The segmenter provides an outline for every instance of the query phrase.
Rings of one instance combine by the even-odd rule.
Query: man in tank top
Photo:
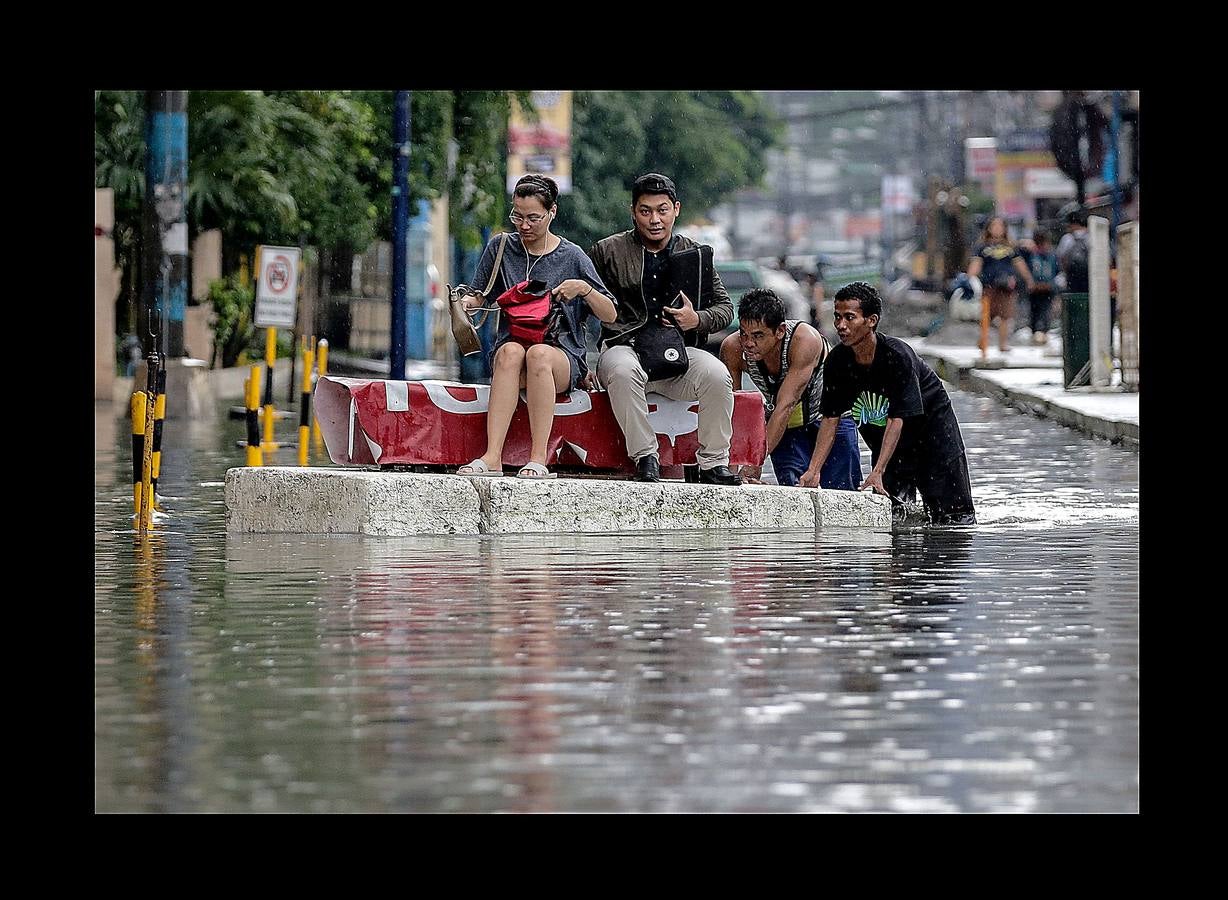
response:
[[[729,371],[735,387],[740,387],[744,371],[763,395],[767,420],[766,447],[779,485],[795,486],[809,465],[819,430],[819,407],[823,389],[823,362],[829,349],[822,335],[808,323],[786,319],[784,302],[770,288],[747,291],[738,304],[739,331],[723,339],[719,354]],[[850,415],[841,417],[834,446],[820,473],[820,487],[832,489],[856,490],[862,479],[856,426]],[[760,484],[760,467],[743,466],[741,472],[745,481]]]

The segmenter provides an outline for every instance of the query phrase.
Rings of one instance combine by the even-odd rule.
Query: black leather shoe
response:
[[[659,462],[657,455],[648,455],[637,461],[636,465],[637,469],[637,473],[633,480],[641,482],[660,482]]]
[[[732,472],[727,466],[717,466],[707,469],[701,469],[699,475],[699,482],[705,484],[713,484],[731,486],[741,485],[743,482],[741,476]]]

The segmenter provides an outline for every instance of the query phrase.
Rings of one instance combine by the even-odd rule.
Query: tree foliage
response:
[[[191,91],[188,98],[188,218],[191,235],[216,227],[223,235],[224,275],[236,272],[239,254],[250,255],[257,244],[281,244],[361,251],[374,239],[391,237],[394,91]],[[764,172],[763,153],[776,137],[778,127],[760,97],[750,92],[577,92],[573,106],[573,193],[560,203],[559,230],[576,242],[589,242],[629,226],[629,184],[642,171],[662,171],[677,181],[686,216],[704,212],[740,188],[758,183]],[[412,216],[418,201],[450,194],[450,231],[468,250],[480,245],[482,228],[501,228],[507,208],[506,175],[507,124],[512,98],[531,111],[530,91],[413,91],[411,97],[409,192]],[[145,182],[145,97],[142,91],[98,91],[95,95],[95,185],[114,188],[117,244],[127,298],[139,297],[141,214]]]
[[[188,104],[188,215],[192,233],[219,227],[227,244],[247,250],[260,243],[303,243],[324,247],[346,246],[361,250],[377,237],[390,237],[394,148],[392,130],[395,91],[191,91]],[[411,145],[408,194],[411,204],[451,191],[454,232],[473,238],[479,228],[496,225],[502,212],[503,162],[509,94],[502,91],[414,91],[411,100]],[[96,186],[114,188],[117,217],[138,232],[144,188],[145,122],[144,94],[136,91],[98,91],[95,98],[95,148]]]
[[[637,175],[654,170],[670,176],[678,186],[683,220],[703,214],[739,189],[760,183],[765,171],[764,154],[781,134],[781,124],[759,96],[749,91],[601,91],[576,93],[573,102],[573,193],[560,203],[559,231],[583,246],[612,233],[630,228],[630,185]]]

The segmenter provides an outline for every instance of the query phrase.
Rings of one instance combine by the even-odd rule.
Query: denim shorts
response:
[[[862,482],[860,453],[856,426],[852,419],[841,418],[832,448],[820,472],[820,486],[827,489],[856,490]],[[796,486],[801,476],[809,466],[816,442],[819,429],[818,422],[786,430],[777,446],[770,455],[778,484],[786,486]]]

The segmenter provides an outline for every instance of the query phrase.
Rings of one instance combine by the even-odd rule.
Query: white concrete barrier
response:
[[[755,485],[728,487],[677,482],[645,483],[618,480],[573,478],[536,481],[513,478],[479,478],[331,468],[265,467],[229,469],[226,479],[227,530],[233,532],[347,533],[398,536],[422,534],[590,533],[686,529],[765,529],[840,527],[890,528],[892,519],[889,499],[867,493]]]
[[[1094,387],[1109,387],[1113,368],[1111,329],[1109,225],[1105,217],[1090,216],[1088,220],[1089,242],[1089,354],[1091,366],[1090,384]]]
[[[229,469],[226,478],[227,527],[229,531],[272,533],[277,532],[322,534],[342,533],[400,536],[419,534],[480,534],[480,507],[478,495],[464,478],[324,468],[261,467]]]

